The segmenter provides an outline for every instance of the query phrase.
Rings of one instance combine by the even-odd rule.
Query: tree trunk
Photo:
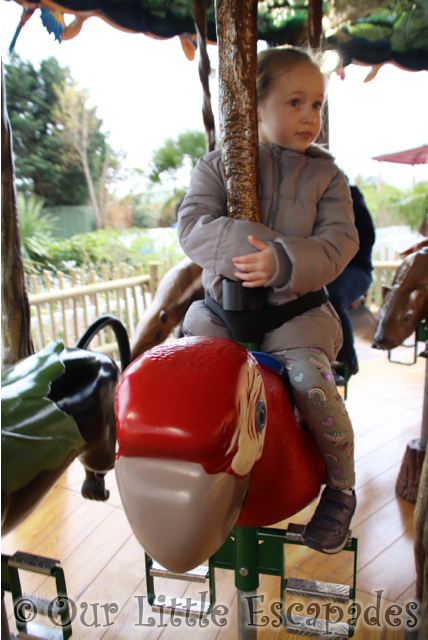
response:
[[[94,186],[88,163],[86,153],[82,153],[80,154],[82,166],[86,181],[90,200],[93,210],[94,214],[95,226],[97,230],[101,229],[102,227],[99,208]]]
[[[418,640],[425,640],[428,636],[428,455],[426,453],[420,481],[418,494],[414,516],[414,543],[416,570],[417,575],[416,588],[416,595],[421,604],[421,626],[418,633]]]
[[[219,55],[220,135],[227,190],[228,216],[242,220],[259,221],[259,211],[257,195],[258,141],[256,102],[257,29],[257,0],[216,0],[217,39]]]
[[[81,138],[79,142],[80,143],[75,146],[81,160],[82,166],[88,189],[88,193],[93,210],[96,230],[98,230],[102,228],[99,206],[89,166],[88,159],[89,138],[88,123],[88,113],[83,103],[82,108],[82,117]]]
[[[427,449],[428,443],[428,339],[426,343],[425,351],[427,355],[425,357],[425,373],[424,394],[424,398],[422,416],[421,439],[421,446]],[[426,321],[427,326],[428,326],[428,322]]]
[[[1,292],[2,312],[2,368],[6,368],[21,359],[33,353],[30,331],[30,311],[24,276],[15,188],[14,179],[14,168],[12,152],[11,130],[7,112],[4,84],[3,65],[1,71],[1,130],[2,198],[1,217],[2,221],[1,240],[2,264],[1,268],[2,280]]]
[[[413,439],[408,444],[404,455],[402,461],[396,484],[396,494],[403,499],[414,504],[416,503],[421,475],[424,462],[426,447],[423,447],[420,439]]]
[[[106,144],[103,163],[102,169],[99,181],[98,195],[99,211],[101,226],[102,229],[106,228],[107,224],[107,204],[108,200],[107,185],[107,176],[110,160],[110,147]]]

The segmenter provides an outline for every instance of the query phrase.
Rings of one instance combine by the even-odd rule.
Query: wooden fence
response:
[[[35,276],[31,276],[28,283],[31,314],[32,337],[35,350],[39,350],[49,342],[60,340],[68,347],[72,347],[90,324],[101,314],[111,314],[120,319],[127,328],[128,334],[132,338],[139,319],[152,300],[158,285],[160,274],[160,265],[154,262],[149,264],[149,274],[144,273],[142,268],[135,268],[121,264],[110,273],[104,265],[100,276],[93,270],[70,270],[68,274],[44,272],[42,282]],[[110,354],[114,358],[118,358],[117,345],[112,330],[106,327],[92,340],[91,349]]]
[[[376,313],[381,306],[383,297],[382,291],[382,287],[390,285],[393,279],[397,267],[401,264],[401,260],[384,260],[382,261],[375,261],[373,264],[374,267],[372,284],[369,290],[367,298],[367,305],[373,313]]]
[[[399,258],[398,252],[393,252],[392,256],[387,248],[385,248],[381,255],[380,252],[375,252],[373,258],[373,267],[372,284],[369,290],[367,298],[367,304],[372,312],[376,313],[381,306],[383,297],[382,291],[382,287],[386,285],[387,286],[391,284],[396,270],[403,260]]]
[[[105,313],[111,314],[122,320],[132,340],[137,324],[144,311],[149,305],[156,291],[161,275],[161,269],[158,263],[153,262],[149,266],[149,274],[143,273],[143,268],[133,268],[122,264],[110,274],[104,266],[99,277],[94,270],[70,270],[68,274],[45,272],[41,281],[33,275],[28,281],[33,343],[37,351],[51,341],[60,340],[68,347],[74,346],[80,336],[94,319]],[[373,312],[377,311],[382,301],[382,286],[390,284],[400,260],[374,260],[373,282],[368,295],[367,304]],[[109,354],[117,360],[117,345],[111,329],[106,328],[91,343],[92,349]]]

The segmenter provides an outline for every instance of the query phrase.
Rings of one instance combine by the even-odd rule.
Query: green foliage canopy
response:
[[[178,135],[176,139],[168,138],[164,141],[164,144],[153,152],[151,163],[151,172],[148,178],[154,183],[160,183],[166,174],[175,179],[179,169],[184,166],[186,160],[190,162],[192,170],[194,168],[198,159],[206,153],[205,134],[196,130],[186,130]]]
[[[6,101],[13,134],[13,144],[15,167],[18,187],[22,188],[29,193],[34,193],[44,199],[47,206],[87,204],[88,198],[88,190],[81,166],[67,152],[60,137],[54,134],[58,124],[54,114],[58,104],[58,91],[72,83],[69,70],[60,66],[56,59],[52,57],[42,61],[38,70],[29,62],[21,60],[18,55],[13,54],[10,64],[5,64]],[[95,178],[100,175],[106,142],[106,135],[101,131],[102,121],[97,119],[97,130],[92,139],[89,154],[89,164]]]
[[[412,188],[402,189],[385,183],[379,191],[376,183],[376,179],[372,178],[368,179],[357,177],[356,182],[363,193],[368,207],[375,222],[376,227],[385,227],[393,225],[408,225],[415,230],[419,228],[428,212],[428,182],[418,182]]]

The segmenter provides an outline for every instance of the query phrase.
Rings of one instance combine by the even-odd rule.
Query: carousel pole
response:
[[[34,352],[30,334],[30,311],[24,275],[16,198],[14,167],[12,152],[12,134],[6,104],[3,64],[1,70],[1,160],[2,168],[1,187],[2,193],[1,216],[1,249],[2,257],[1,272],[2,278],[1,295],[2,311],[1,315],[2,323],[2,370]]]
[[[259,212],[257,196],[257,149],[258,137],[256,111],[257,22],[257,10],[258,0],[249,0],[245,3],[240,0],[216,0],[217,37],[219,53],[219,107],[220,137],[227,188],[228,217],[259,222]]]
[[[206,5],[206,0],[193,0],[193,12],[199,52],[199,75],[203,90],[203,103],[202,112],[206,135],[206,151],[210,152],[214,150],[216,146],[215,131],[215,123],[211,103],[211,97],[209,85],[209,80],[211,69],[207,48]]]
[[[220,135],[224,169],[227,187],[227,202],[228,216],[242,220],[259,221],[259,211],[257,195],[258,137],[256,111],[257,22],[257,0],[216,0],[217,37],[219,52],[219,91]],[[257,627],[250,620],[250,601],[254,602],[259,582],[257,529],[238,526],[235,530],[235,585],[237,589],[238,617],[238,639],[243,640],[254,640],[257,636]]]
[[[308,42],[311,49],[316,51],[322,49],[322,32],[323,0],[308,0],[308,23],[307,27],[308,33]],[[320,144],[324,145],[327,149],[329,145],[329,121],[328,102],[326,101],[324,106],[321,131],[317,141]]]
[[[308,38],[309,44],[312,49],[320,49],[322,42],[322,23],[323,7],[322,9],[323,0],[308,0]]]

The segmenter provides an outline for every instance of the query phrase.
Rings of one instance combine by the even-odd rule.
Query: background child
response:
[[[187,255],[203,268],[203,284],[210,297],[221,304],[223,278],[241,281],[244,287],[267,287],[268,305],[278,306],[298,299],[305,304],[303,312],[265,333],[260,349],[281,358],[287,367],[297,406],[312,430],[325,461],[328,479],[319,504],[305,532],[305,541],[308,546],[326,553],[337,553],[346,543],[351,520],[356,507],[352,427],[341,397],[337,392],[330,365],[343,342],[339,318],[330,303],[326,302],[321,289],[340,274],[358,249],[358,235],[355,227],[350,194],[346,179],[334,163],[330,154],[313,144],[321,129],[321,114],[325,96],[325,79],[317,64],[307,53],[293,47],[264,50],[258,57],[257,80],[259,142],[259,185],[260,224],[227,218],[226,188],[220,151],[214,151],[200,159],[192,175],[190,186],[179,212],[178,230],[180,242]],[[183,329],[185,334],[229,337],[227,329],[201,300],[191,306],[185,318]]]
[[[337,376],[342,377],[347,373],[351,375],[358,373],[358,360],[354,342],[353,328],[349,311],[350,306],[368,291],[372,281],[372,251],[375,240],[375,227],[363,195],[357,186],[350,185],[350,189],[356,226],[359,238],[359,250],[339,276],[327,286],[329,298],[341,321],[343,336],[343,344],[337,356],[337,362],[333,366],[333,372],[337,385],[338,381]]]

